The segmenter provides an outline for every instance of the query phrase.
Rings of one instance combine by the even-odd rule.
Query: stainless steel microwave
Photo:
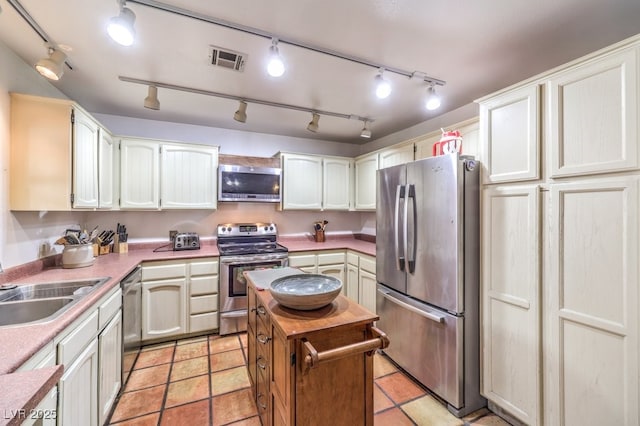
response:
[[[258,167],[229,165],[219,165],[218,186],[218,201],[255,202],[281,202],[281,168]]]

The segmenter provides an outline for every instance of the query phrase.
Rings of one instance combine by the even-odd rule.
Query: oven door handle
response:
[[[287,260],[288,258],[288,254],[279,253],[277,254],[254,254],[238,256],[220,256],[220,261],[222,264],[245,263],[251,262]]]

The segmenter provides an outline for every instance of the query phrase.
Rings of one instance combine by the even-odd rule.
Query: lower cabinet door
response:
[[[99,336],[98,340],[99,364],[98,415],[98,424],[102,426],[105,422],[121,387],[122,351],[122,341],[121,337],[122,323],[122,317],[120,311],[107,325]]]
[[[142,339],[146,340],[183,334],[187,332],[187,306],[185,278],[179,278],[177,279],[143,282],[142,309],[143,314],[142,323]]]
[[[94,339],[69,367],[65,366],[65,372],[60,380],[59,385],[60,394],[58,416],[60,425],[69,426],[90,426],[97,425],[98,419],[97,411],[98,367],[98,340]]]

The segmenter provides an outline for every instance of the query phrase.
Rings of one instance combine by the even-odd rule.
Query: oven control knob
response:
[[[274,230],[274,227],[272,226],[270,226],[269,230],[272,231]]]
[[[265,226],[264,229],[266,231],[269,229],[268,226]]]

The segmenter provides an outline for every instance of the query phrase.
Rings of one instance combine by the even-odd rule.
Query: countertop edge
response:
[[[19,425],[33,415],[42,414],[33,411],[55,385],[63,374],[63,365],[57,365],[34,370],[16,372],[10,374],[0,375],[0,393],[4,396],[0,400],[0,410],[3,414],[0,418],[0,426],[8,426]],[[55,415],[55,411],[47,414]]]

